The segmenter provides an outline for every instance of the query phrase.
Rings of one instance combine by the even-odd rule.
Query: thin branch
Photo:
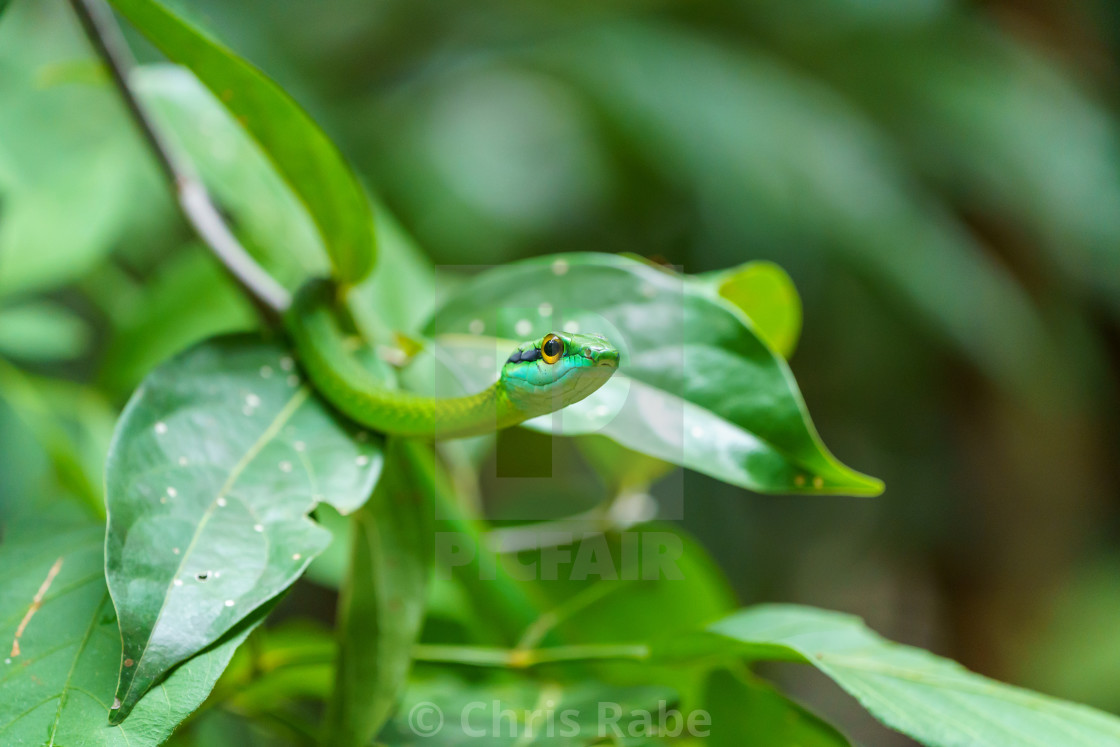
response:
[[[109,69],[116,87],[174,189],[178,204],[185,218],[199,236],[264,313],[270,316],[280,316],[290,305],[290,294],[252,258],[237,239],[215,206],[204,186],[187,163],[177,157],[131,87],[130,78],[135,63],[111,10],[103,0],[70,0],[70,4],[81,22],[89,39]]]

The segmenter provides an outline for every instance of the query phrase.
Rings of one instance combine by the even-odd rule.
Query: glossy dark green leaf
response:
[[[745,314],[750,320],[759,336],[776,352],[786,359],[792,354],[801,331],[802,319],[801,301],[791,278],[782,268],[772,262],[756,261],[729,270],[707,273],[696,278],[701,285]]]
[[[292,98],[262,73],[200,29],[155,0],[112,0],[113,5],[173,61],[186,66],[205,84],[259,144],[296,195],[302,200],[319,230],[338,279],[356,283],[367,275],[375,261],[373,218],[364,191],[336,146]]]
[[[622,352],[620,371],[598,392],[560,413],[531,421],[531,427],[567,435],[601,433],[637,451],[705,473],[729,483],[764,492],[812,492],[874,496],[883,489],[879,481],[851,470],[830,454],[816,432],[789,368],[736,313],[684,278],[626,258],[597,254],[572,254],[527,261],[490,270],[458,290],[436,314],[426,331],[450,352],[450,376],[439,376],[436,393],[446,397],[457,384],[475,391],[491,383],[515,340],[534,339],[555,328],[605,334]]]
[[[0,547],[0,615],[0,743],[14,747],[86,745],[90,747],[138,747],[158,745],[205,699],[235,650],[259,619],[248,620],[200,655],[175,670],[152,692],[138,702],[127,724],[111,727],[106,720],[111,708],[121,652],[121,641],[113,605],[105,584],[103,565],[104,531],[102,524],[66,524],[39,519],[13,526]]]
[[[202,344],[163,364],[143,382],[121,416],[109,455],[106,476],[109,523],[106,564],[108,583],[120,618],[124,651],[118,695],[122,705],[113,720],[123,720],[140,697],[174,665],[193,656],[290,585],[329,540],[329,534],[306,516],[318,502],[327,502],[347,514],[361,505],[371,492],[381,469],[380,441],[340,420],[306,388],[290,355],[280,345],[247,335],[219,338]]]
[[[433,554],[432,497],[436,488],[435,455],[430,446],[418,441],[389,439],[386,456],[387,471],[370,500],[352,516],[353,534],[349,571],[340,600],[340,644],[335,691],[329,705],[327,742],[338,747],[357,747],[368,744],[392,713],[405,688],[411,663],[411,648],[418,639],[423,621]]]
[[[766,605],[744,609],[708,627],[707,639],[669,644],[667,651],[680,644],[689,656],[718,653],[756,660],[792,661],[811,664],[836,682],[882,723],[931,747],[1052,745],[1103,747],[1120,744],[1120,717],[984,678],[947,659],[917,648],[886,641],[850,615],[791,605]]]
[[[799,747],[849,747],[849,741],[832,726],[800,705],[782,695],[770,685],[756,678],[743,676],[724,669],[711,672],[705,683],[703,705],[712,715],[711,735],[704,742],[714,747],[769,747],[779,745],[795,745]]]

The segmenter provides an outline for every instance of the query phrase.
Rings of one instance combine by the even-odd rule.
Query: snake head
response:
[[[554,411],[583,399],[601,387],[617,369],[619,364],[619,352],[606,338],[595,334],[575,334],[552,332],[537,340],[522,343],[509,357],[503,367],[501,376],[513,404],[534,416]]]

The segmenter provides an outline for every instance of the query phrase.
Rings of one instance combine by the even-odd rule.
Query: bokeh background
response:
[[[860,614],[887,637],[929,648],[990,676],[1120,713],[1120,378],[1120,118],[1120,5],[1108,0],[845,0],[698,2],[663,0],[551,3],[415,0],[194,0],[176,3],[290,91],[335,139],[401,230],[434,265],[486,265],[556,251],[632,252],[698,272],[769,258],[788,270],[803,297],[804,331],[791,365],[826,443],[846,463],[887,481],[879,499],[759,496],[692,474],[684,476],[685,525],[725,569],[741,602],[794,601]],[[57,499],[100,505],[101,461],[116,411],[153,364],[199,338],[252,323],[252,311],[177,217],[156,169],[62,2],[15,0],[0,30],[0,516]],[[824,679],[807,678],[792,685],[870,744],[905,744],[863,723],[864,717]],[[128,36],[143,60],[157,58],[139,37]]]

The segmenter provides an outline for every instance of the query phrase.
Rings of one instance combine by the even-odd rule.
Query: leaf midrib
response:
[[[159,611],[151,627],[142,652],[136,663],[133,676],[127,689],[120,698],[122,710],[134,687],[142,665],[151,648],[150,643],[161,621],[173,588],[174,580],[179,577],[199,537],[213,515],[218,500],[224,498],[230,491],[245,469],[259,454],[266,444],[272,440],[310,395],[310,389],[306,386],[301,386],[293,395],[245,454],[233,467],[230,474],[200,519],[189,544],[184,551],[180,562],[167,585]],[[124,644],[122,631],[122,657]]]

